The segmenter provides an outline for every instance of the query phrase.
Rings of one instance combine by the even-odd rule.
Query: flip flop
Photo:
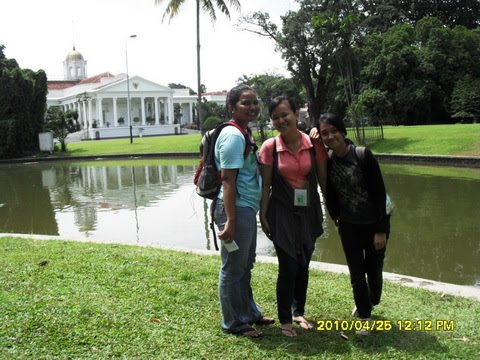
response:
[[[283,326],[282,324],[281,330],[282,334],[287,337],[296,337],[298,336],[296,332],[293,328],[291,324],[284,324]]]
[[[307,321],[303,316],[293,317],[293,321],[297,324],[303,329],[306,330],[310,330],[315,328],[315,323]]]
[[[263,317],[252,323],[253,324],[260,326],[267,326],[272,324],[276,321],[274,319],[265,317]]]

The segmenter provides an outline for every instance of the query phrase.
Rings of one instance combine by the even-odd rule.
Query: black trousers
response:
[[[351,283],[355,302],[360,318],[367,318],[371,317],[372,306],[380,303],[383,283],[383,278],[382,274],[386,247],[380,250],[376,250],[373,243],[375,231],[373,225],[363,225],[339,222],[339,231],[350,274]]]
[[[301,264],[301,262],[289,255],[279,247],[275,245],[279,266],[279,271],[277,281],[277,286],[276,290],[278,311],[278,317],[281,324],[287,324],[292,323],[292,316],[302,316],[304,315],[309,276],[309,265],[312,254],[306,254],[307,259],[306,264]]]

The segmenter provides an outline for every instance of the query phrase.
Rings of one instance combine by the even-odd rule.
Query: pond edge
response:
[[[0,164],[25,163],[55,161],[66,161],[89,160],[116,159],[131,159],[154,158],[195,158],[199,159],[199,154],[190,152],[172,152],[170,153],[154,153],[132,154],[107,154],[76,156],[48,156],[43,155],[10,159],[0,159]],[[398,154],[374,153],[375,157],[380,161],[413,164],[411,163],[466,167],[480,167],[480,157],[472,156],[459,156],[437,155],[405,154]]]

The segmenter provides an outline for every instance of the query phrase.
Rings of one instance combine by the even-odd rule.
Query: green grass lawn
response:
[[[384,139],[368,145],[374,153],[381,153],[415,154],[434,155],[449,155],[480,156],[480,124],[457,124],[451,125],[407,126],[385,126],[384,131]],[[89,141],[83,141],[68,144],[65,155],[56,151],[55,155],[66,156],[121,154],[161,153],[176,152],[198,152],[201,136],[200,134],[190,134],[188,135],[179,135],[152,137],[134,138],[131,145],[128,138],[124,139]]]
[[[368,146],[376,153],[423,154],[428,155],[445,155],[480,156],[480,124],[457,124],[453,125],[406,126],[395,127],[391,126],[384,127],[384,139]]]
[[[7,237],[0,240],[0,359],[7,359],[303,359],[475,359],[480,351],[478,321],[480,317],[480,302],[386,283],[382,303],[374,310],[374,319],[394,324],[390,331],[377,331],[366,337],[355,335],[353,331],[346,331],[349,340],[341,339],[339,331],[301,331],[295,340],[281,336],[278,323],[264,330],[267,337],[258,341],[221,333],[220,327],[221,317],[217,293],[218,272],[220,261],[219,256],[204,256],[140,247],[60,241],[39,241]],[[354,304],[348,276],[312,270],[310,279],[306,315],[310,320],[351,320],[350,311]],[[253,273],[254,294],[265,315],[276,317],[275,288],[277,265],[256,263]],[[402,330],[398,327],[406,319],[422,325],[446,319],[454,330],[418,331]]]

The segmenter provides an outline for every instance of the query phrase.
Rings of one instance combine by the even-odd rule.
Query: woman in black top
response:
[[[338,116],[326,113],[320,117],[319,128],[320,136],[324,144],[330,149],[329,153],[330,157],[327,172],[327,193],[326,200],[328,211],[338,228],[349,269],[356,307],[351,313],[366,321],[370,320],[373,306],[379,304],[381,296],[383,279],[382,275],[384,258],[389,231],[389,217],[386,213],[386,192],[380,168],[372,152],[365,148],[363,159],[359,159],[353,143],[346,138],[347,131],[343,122]],[[359,334],[367,334],[369,331],[360,331]]]

